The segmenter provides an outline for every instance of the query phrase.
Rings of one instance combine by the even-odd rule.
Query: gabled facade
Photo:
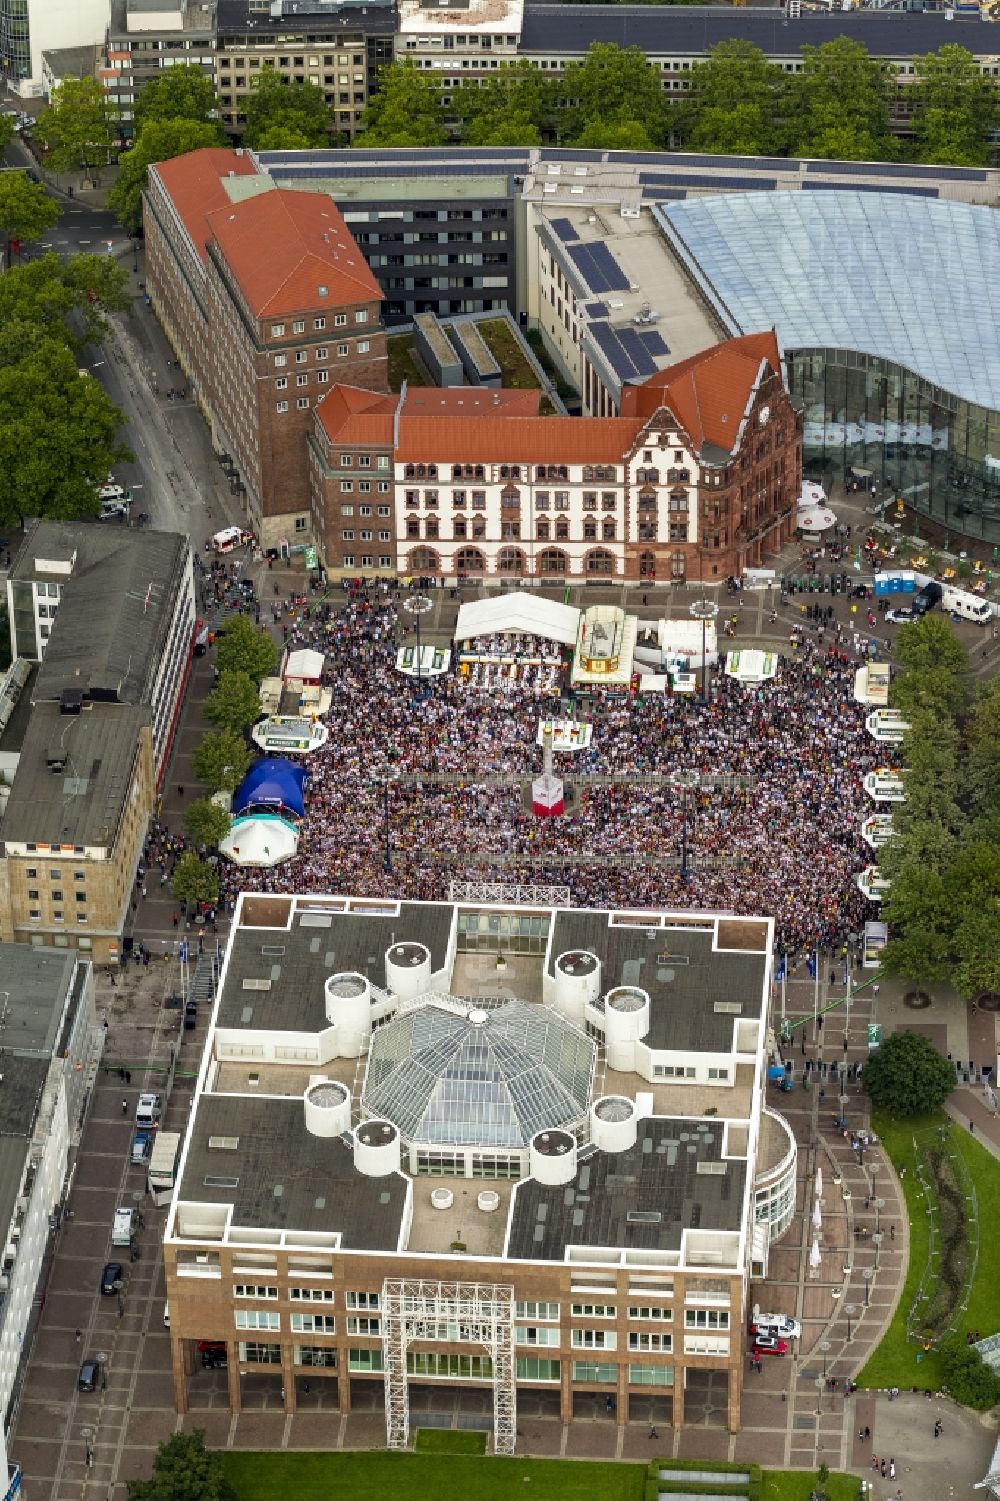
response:
[[[651,580],[719,578],[759,563],[791,536],[801,483],[801,420],[781,382],[778,342],[768,333],[731,340],[653,376],[644,385],[626,390],[620,417],[545,418],[525,413],[523,393],[470,391],[404,393],[397,399],[337,387],[319,409],[311,442],[313,524],[327,567],[352,573],[391,568],[415,577]],[[376,495],[356,491],[362,466],[380,488]],[[394,558],[389,566],[385,533],[391,520]]]

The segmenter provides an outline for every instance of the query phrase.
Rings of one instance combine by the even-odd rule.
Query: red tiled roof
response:
[[[537,417],[541,398],[540,390],[493,389],[478,387],[435,388],[431,387],[408,387],[404,409],[406,416],[454,415],[459,416],[478,413],[507,417]]]
[[[409,416],[403,412],[395,458],[402,461],[515,462],[563,464],[601,462],[616,463],[629,451],[641,424],[634,418],[519,417],[487,416]]]
[[[731,453],[763,361],[780,374],[780,352],[773,330],[736,337],[656,373],[640,386],[623,391],[622,413],[647,421],[659,407],[667,407],[683,426],[697,448],[706,442]]]
[[[276,189],[219,209],[209,215],[209,228],[238,282],[253,314],[262,318],[315,309],[381,300],[381,291],[333,201],[327,194]]]
[[[316,406],[316,416],[331,442],[359,444],[365,446],[392,446],[394,417],[399,398],[395,393],[384,394],[346,385],[337,385],[331,389]]]
[[[224,185],[224,179],[231,173],[238,176],[256,175],[256,169],[251,156],[226,148],[204,148],[158,164],[151,169],[161,180],[167,193],[203,260],[210,233],[207,217],[211,212],[229,204],[230,200]]]

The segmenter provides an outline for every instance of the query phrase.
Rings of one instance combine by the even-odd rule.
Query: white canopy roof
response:
[[[219,843],[219,852],[238,865],[254,867],[271,867],[295,855],[298,847],[298,830],[289,822],[273,815],[253,815],[233,821],[230,832]]]
[[[576,642],[581,611],[527,592],[519,591],[463,603],[459,611],[455,632],[455,641],[461,641],[495,633],[523,632],[566,645],[572,645]]]
[[[321,678],[325,659],[323,652],[307,649],[300,649],[290,653],[286,661],[283,674],[285,679],[315,680]]]

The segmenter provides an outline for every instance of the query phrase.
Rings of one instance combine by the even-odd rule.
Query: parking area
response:
[[[168,1331],[163,1327],[164,1295],[161,1244],[166,1208],[155,1209],[146,1191],[146,1166],[130,1161],[139,1093],[147,1088],[164,1096],[162,1129],[181,1129],[186,1120],[207,1022],[207,1012],[194,1031],[183,1031],[181,1009],[169,1003],[179,979],[177,962],[157,960],[145,968],[133,962],[112,988],[105,977],[99,978],[98,1005],[108,1018],[107,1044],[82,1141],[67,1215],[41,1295],[42,1309],[28,1373],[10,1441],[11,1457],[21,1464],[26,1492],[35,1501],[81,1495],[124,1498],[127,1479],[148,1475],[155,1448],[175,1429]],[[111,1245],[115,1210],[137,1209],[142,1217],[131,1247]],[[122,1263],[121,1287],[101,1294],[102,1275],[109,1260]],[[82,1362],[96,1362],[94,1391],[77,1389]],[[176,1072],[168,1096],[166,1087],[172,1063]],[[118,1069],[127,1070],[131,1082],[124,1084]]]

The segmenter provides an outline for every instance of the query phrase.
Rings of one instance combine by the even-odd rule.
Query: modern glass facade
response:
[[[825,348],[786,352],[789,388],[804,406],[803,456],[805,470],[829,480],[843,479],[860,470],[869,472],[880,490],[889,488],[917,510],[958,533],[993,543],[1000,542],[1000,413],[962,399],[893,362],[853,350]]]
[[[949,529],[991,542],[1000,542],[1000,220],[993,209],[907,193],[836,191],[733,193],[662,205],[655,212],[665,236],[726,327],[736,334],[775,327],[786,359],[790,389],[804,404],[804,467],[833,481],[859,469]]]
[[[0,0],[0,76],[18,80],[29,77],[31,70],[28,0]]]

